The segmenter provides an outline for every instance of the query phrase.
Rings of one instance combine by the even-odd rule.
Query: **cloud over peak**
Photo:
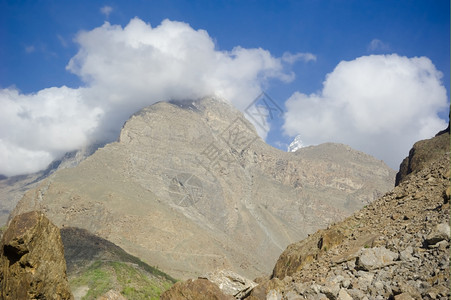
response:
[[[156,28],[135,17],[124,27],[106,22],[102,26],[78,34],[76,40],[80,50],[69,62],[66,69],[83,79],[84,86],[76,89],[64,87],[52,87],[27,96],[12,88],[0,90],[0,123],[0,173],[8,176],[32,172],[42,169],[65,152],[74,150],[94,141],[110,141],[116,139],[122,124],[136,111],[158,101],[198,98],[208,95],[215,95],[228,99],[239,109],[243,109],[252,102],[269,80],[275,79],[287,82],[293,80],[294,74],[286,70],[286,66],[300,59],[307,61],[312,58],[306,54],[292,54],[291,59],[276,58],[262,48],[248,49],[237,46],[229,51],[217,50],[212,39],[205,30],[195,30],[185,23],[165,20]],[[112,10],[105,8],[101,11],[107,16]]]
[[[447,93],[441,81],[442,75],[427,57],[410,58],[393,54],[391,55],[375,55],[360,57],[354,60],[340,62],[334,70],[326,76],[322,90],[315,94],[307,95],[300,93],[293,94],[286,102],[287,110],[283,127],[286,134],[293,136],[299,134],[307,145],[333,141],[346,144],[382,159],[395,169],[408,152],[413,143],[421,139],[429,138],[446,126],[445,121],[438,117],[437,113],[447,108]]]

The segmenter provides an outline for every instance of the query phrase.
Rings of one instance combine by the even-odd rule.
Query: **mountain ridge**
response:
[[[42,210],[59,226],[70,226],[83,228],[111,241],[130,253],[153,265],[157,263],[163,271],[179,278],[185,278],[217,268],[229,268],[252,278],[267,272],[286,245],[297,240],[371,202],[393,186],[394,171],[370,156],[342,145],[326,144],[289,153],[270,147],[259,138],[254,128],[240,112],[225,102],[207,98],[189,104],[157,103],[134,114],[124,125],[118,141],[100,148],[74,168],[59,170],[22,198],[12,215],[34,209]],[[315,158],[315,148],[321,157]]]

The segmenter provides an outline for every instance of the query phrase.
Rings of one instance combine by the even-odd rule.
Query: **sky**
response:
[[[264,127],[254,123],[259,134],[269,144],[284,151],[298,134],[304,146],[330,142],[343,143],[372,155],[396,169],[415,141],[431,137],[448,124],[450,80],[450,4],[448,0],[396,1],[311,0],[286,1],[11,1],[0,0],[0,173],[9,176],[39,171],[65,153],[95,142],[116,140],[121,127],[131,114],[158,101],[196,99],[207,95],[226,99],[243,112],[248,112],[248,106],[263,107],[255,100],[262,92],[281,110],[276,114],[267,114]]]

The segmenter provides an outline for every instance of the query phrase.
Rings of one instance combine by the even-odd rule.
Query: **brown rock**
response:
[[[265,300],[270,293],[274,295],[275,294],[281,294],[281,292],[284,288],[284,284],[282,281],[277,278],[273,278],[273,279],[265,281],[254,288],[247,299],[256,299]]]
[[[424,168],[428,163],[441,157],[445,153],[450,152],[450,137],[449,126],[447,129],[437,134],[434,138],[420,141],[414,144],[413,148],[409,151],[409,156],[404,159],[401,164],[399,171],[396,175],[396,181],[395,186],[398,186],[410,173],[414,173]]]
[[[66,264],[64,258],[64,251],[59,229],[53,224],[41,213],[33,211],[19,215],[14,218],[5,232],[2,239],[0,251],[1,270],[0,275],[1,299],[73,299],[68,283],[66,273]]]
[[[397,294],[394,298],[396,299],[394,300],[411,300],[415,299],[412,297],[407,293],[403,293],[398,295]]]
[[[243,298],[250,293],[250,291],[258,284],[236,273],[229,270],[216,270],[216,271],[208,273],[202,277],[216,284],[224,294],[233,296],[240,299]]]
[[[287,248],[280,256],[274,268],[272,277],[282,279],[286,276],[289,276],[300,270],[304,265],[311,262],[319,257],[325,252],[340,244],[344,239],[343,233],[338,230],[333,229],[329,230],[320,230],[309,238],[289,246]]]
[[[221,292],[218,286],[206,279],[198,279],[194,280],[190,279],[189,280],[182,282],[177,283],[164,293],[161,296],[160,300],[231,300],[235,299],[233,296],[227,295]]]

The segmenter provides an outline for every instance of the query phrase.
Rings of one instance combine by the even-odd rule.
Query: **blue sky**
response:
[[[272,128],[266,137],[267,142],[284,150],[296,134],[306,135],[309,145],[326,141],[345,142],[362,151],[371,152],[370,141],[363,143],[354,143],[345,136],[335,139],[329,137],[340,136],[332,132],[321,139],[307,138],[314,135],[319,136],[317,132],[303,132],[303,123],[313,128],[317,126],[305,116],[305,123],[289,121],[301,114],[295,110],[311,111],[308,101],[318,98],[324,103],[345,103],[323,89],[327,74],[332,73],[341,62],[357,62],[343,66],[343,74],[354,76],[349,70],[364,62],[371,74],[376,60],[355,60],[372,55],[398,55],[378,62],[378,66],[385,63],[419,73],[442,72],[442,77],[437,79],[446,91],[446,99],[449,103],[450,35],[450,4],[448,0],[424,1],[243,1],[2,1],[0,3],[0,89],[16,89],[20,96],[3,100],[9,103],[22,101],[20,97],[38,92],[46,88],[66,86],[75,89],[94,84],[82,79],[82,75],[65,68],[69,62],[81,49],[80,42],[76,40],[80,31],[90,31],[103,25],[105,21],[124,28],[134,16],[156,28],[165,19],[187,23],[194,30],[204,29],[215,45],[215,51],[231,51],[238,46],[247,49],[260,48],[269,52],[272,57],[281,58],[286,53],[308,53],[314,56],[315,60],[302,60],[284,65],[283,72],[296,75],[292,80],[281,80],[281,76],[274,76],[260,82],[259,87],[263,90],[283,108],[289,111],[287,116],[271,120]],[[9,140],[9,154],[0,155],[4,160],[10,157],[13,144],[25,151],[48,151],[52,159],[66,149],[33,149],[18,142],[16,136],[27,133],[16,132],[13,139],[4,132],[16,125],[14,119],[7,123],[5,114],[3,132],[0,132],[0,140]],[[428,128],[418,128],[422,135],[411,133],[409,138],[396,148],[407,155],[406,151],[416,139],[429,137],[432,131],[443,124],[434,119]],[[443,105],[443,94],[439,90],[436,102],[419,110],[425,111],[432,107],[425,119],[430,120],[434,114],[448,122],[448,107]],[[374,151],[373,155],[387,162],[395,169],[401,154],[389,158],[385,152]],[[343,120],[334,120],[329,123],[343,131],[349,129],[350,124],[338,125]],[[423,61],[419,62],[413,61],[413,57],[427,57],[432,64],[433,68]],[[395,89],[390,99],[408,97]],[[427,88],[419,87],[419,92],[438,88],[433,81]],[[412,112],[407,119],[411,122],[418,118],[417,112]],[[363,128],[367,125],[357,121],[351,126]],[[412,105],[430,101],[425,97],[417,100]],[[374,132],[374,137],[386,136],[385,131]],[[417,83],[416,76],[411,75],[412,85]],[[395,136],[381,142],[397,141]],[[352,94],[350,98],[360,98],[364,96]],[[21,171],[7,171],[2,173],[14,174]],[[313,114],[323,114],[312,109]],[[9,166],[7,170],[13,170],[15,166]],[[376,65],[375,74],[380,71]],[[337,83],[342,80],[335,76]]]

